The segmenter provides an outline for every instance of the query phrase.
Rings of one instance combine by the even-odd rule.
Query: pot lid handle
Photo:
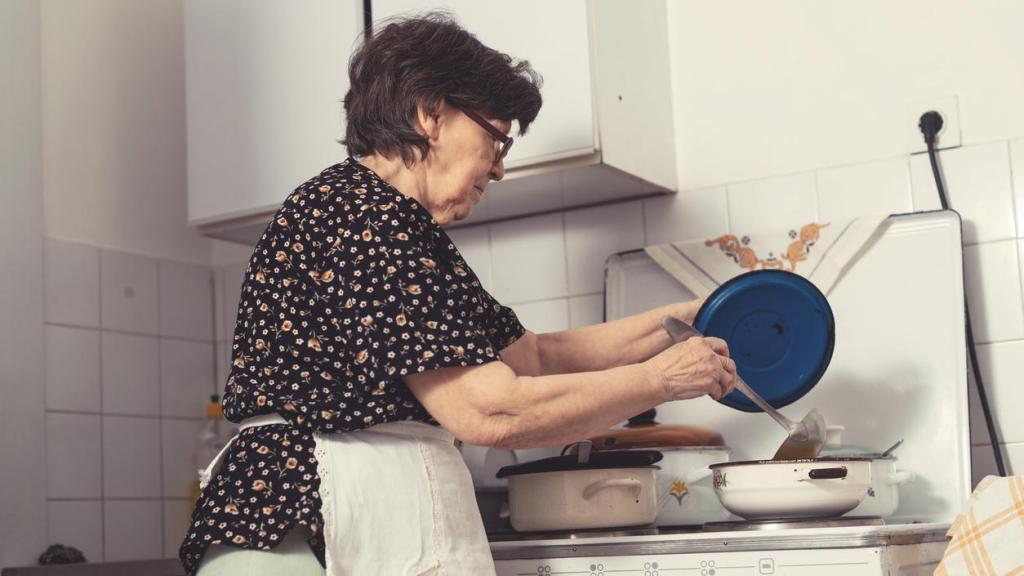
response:
[[[656,416],[656,409],[652,408],[642,413],[628,419],[626,426],[628,428],[643,426],[647,426],[656,424],[655,418]]]

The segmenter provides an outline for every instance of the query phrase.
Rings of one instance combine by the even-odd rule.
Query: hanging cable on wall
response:
[[[1000,476],[1006,476],[1005,466],[988,399],[980,370],[973,333],[970,311],[965,292],[965,299],[964,303],[965,311],[967,345],[972,371],[988,432],[992,445],[997,471]],[[935,147],[936,136],[942,128],[943,122],[942,116],[938,112],[930,111],[922,115],[919,122],[919,127],[924,137],[939,198],[942,209],[950,209],[942,179]]]

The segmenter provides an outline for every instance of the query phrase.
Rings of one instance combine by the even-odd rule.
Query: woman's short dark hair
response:
[[[343,101],[348,116],[344,142],[352,156],[364,156],[374,153],[390,156],[399,155],[408,166],[416,160],[416,150],[424,157],[429,149],[428,140],[416,131],[418,106],[422,104],[427,113],[434,114],[443,100],[458,108],[470,109],[490,118],[519,123],[519,134],[524,134],[539,112],[542,101],[540,93],[541,78],[526,61],[515,61],[509,56],[484,45],[445,12],[432,12],[421,15],[393,20],[364,41],[353,54],[349,64],[350,88]]]

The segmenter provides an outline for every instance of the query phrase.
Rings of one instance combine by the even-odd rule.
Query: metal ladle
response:
[[[813,409],[798,423],[787,418],[756,393],[737,373],[736,378],[736,388],[770,416],[787,431],[788,437],[778,449],[772,459],[779,460],[815,458],[823,447],[826,434],[826,425],[823,417],[817,409]],[[671,316],[664,316],[661,324],[675,342],[681,342],[693,336],[703,336],[698,330],[683,321]]]

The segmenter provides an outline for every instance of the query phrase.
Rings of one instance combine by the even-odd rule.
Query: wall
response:
[[[45,230],[48,237],[156,257],[206,264],[210,257],[210,241],[186,227],[187,182],[183,10],[181,1],[137,2],[130,0],[99,0],[84,2],[43,1],[40,5],[42,25],[42,115],[43,121]]]
[[[681,0],[667,3],[680,183],[688,189],[894,157],[907,153],[920,142],[912,130],[917,118],[910,110],[916,103],[957,96],[964,144],[980,144],[1024,135],[1024,76],[1019,71],[1024,42],[1015,25],[1024,19],[1024,4],[1005,0],[910,0],[894,3],[881,0],[811,2],[800,0],[770,2]]]
[[[0,497],[0,566],[30,562],[42,550],[45,542],[45,465],[39,456],[44,450],[44,429],[41,415],[43,405],[42,264],[42,238],[40,232],[42,221],[42,157],[39,98],[40,91],[39,6],[32,0],[0,2],[0,77],[6,79],[0,96],[0,193],[5,208],[0,211],[0,261],[4,269],[0,277],[0,297],[3,301],[3,320],[0,324]]]
[[[47,543],[59,542],[81,548],[90,560],[124,560],[175,555],[190,511],[196,439],[209,395],[215,391],[212,262],[224,249],[186,226],[186,161],[182,9],[180,0],[141,3],[122,0],[74,3],[46,0],[37,4],[36,37],[18,41],[35,49],[39,78],[32,102],[36,109],[39,186],[31,196],[41,205],[29,239],[3,245],[36,248],[32,266],[38,267],[39,314],[34,323],[22,322],[38,335],[45,357],[20,356],[40,374],[35,384],[19,388],[39,395],[37,405],[21,412],[38,425],[38,434],[5,434],[3,438],[39,438],[39,446],[31,453],[41,470],[32,483],[41,498],[39,511],[8,516],[24,521],[37,517],[43,535],[0,564],[30,564]],[[23,498],[34,493],[26,489],[16,493]]]
[[[214,370],[212,273],[209,267],[49,239],[45,249],[46,437],[49,540],[79,547],[90,561],[136,560],[176,555],[191,509],[196,468],[195,449],[208,399],[217,389]]]

